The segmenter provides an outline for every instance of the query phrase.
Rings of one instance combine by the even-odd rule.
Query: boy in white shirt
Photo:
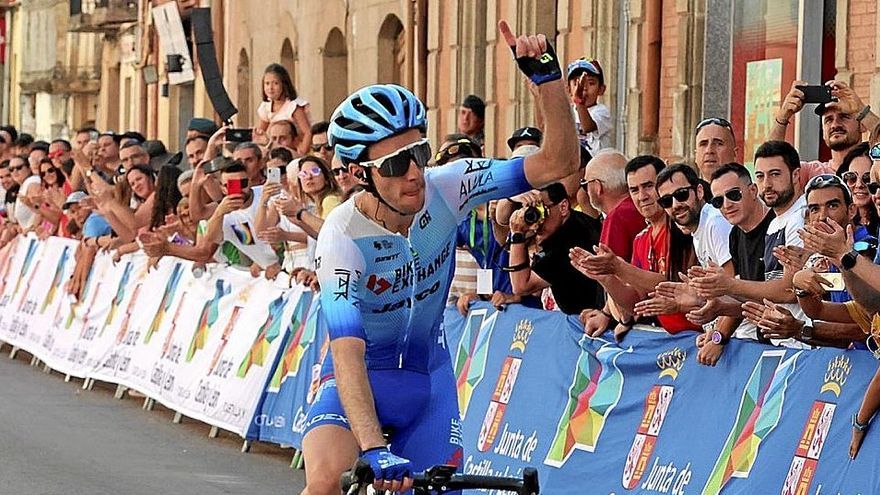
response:
[[[598,61],[579,58],[568,65],[567,69],[568,91],[572,101],[575,121],[581,145],[594,155],[603,148],[611,147],[611,131],[613,127],[613,121],[609,108],[598,102],[598,98],[604,94],[606,89],[603,71]]]

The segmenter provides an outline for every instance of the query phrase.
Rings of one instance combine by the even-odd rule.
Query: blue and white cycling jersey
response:
[[[403,369],[427,374],[438,363],[448,363],[441,327],[444,307],[454,271],[456,227],[474,207],[490,200],[513,196],[532,189],[525,177],[522,157],[513,160],[465,159],[425,171],[425,206],[415,217],[408,237],[391,232],[367,218],[349,201],[334,209],[323,224],[318,241],[315,264],[321,288],[321,307],[331,338],[356,337],[366,342],[365,360],[368,370]],[[323,376],[332,375],[332,359],[326,359]]]

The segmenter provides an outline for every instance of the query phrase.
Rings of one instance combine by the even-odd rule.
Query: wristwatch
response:
[[[521,232],[512,232],[510,236],[509,244],[521,244],[525,242],[525,234]]]
[[[847,271],[853,268],[856,264],[859,256],[859,251],[853,250],[842,256],[841,261],[841,265],[840,267],[842,271]]]
[[[720,345],[726,345],[730,341],[730,337],[726,337],[717,330],[714,330],[711,335],[711,340],[713,344]]]
[[[799,340],[803,342],[807,342],[813,340],[814,327],[804,324],[801,329],[800,332]]]
[[[860,122],[864,119],[871,110],[871,109],[870,105],[866,105],[856,116],[856,120]]]
[[[852,425],[854,430],[862,432],[866,431],[870,425],[870,420],[865,423],[859,423],[857,416],[858,413],[854,413],[852,417]]]

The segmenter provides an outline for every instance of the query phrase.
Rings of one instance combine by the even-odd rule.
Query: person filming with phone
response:
[[[788,127],[795,115],[801,111],[805,104],[818,104],[813,112],[821,118],[822,133],[824,142],[831,151],[831,159],[825,162],[817,160],[801,163],[801,185],[814,176],[827,173],[834,174],[848,153],[860,143],[863,130],[871,130],[880,123],[880,119],[852,88],[842,81],[830,81],[823,85],[811,85],[805,81],[794,80],[789,92],[783,100],[775,115],[775,123],[772,127],[767,140],[785,141]]]
[[[258,238],[255,229],[255,213],[261,197],[262,187],[255,187],[250,183],[248,171],[244,164],[236,160],[220,171],[221,186],[224,196],[208,222],[205,237],[214,252],[224,241],[232,244],[239,252],[251,260],[251,272],[255,277],[260,271],[265,270],[267,279],[274,279],[281,270],[278,255],[272,245]]]

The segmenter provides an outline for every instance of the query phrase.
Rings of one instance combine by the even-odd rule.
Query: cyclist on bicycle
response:
[[[506,22],[500,21],[500,31],[515,54],[520,69],[537,87],[537,99],[546,117],[544,146],[537,154],[512,160],[464,159],[425,172],[431,154],[426,135],[425,106],[409,91],[397,85],[375,85],[362,88],[343,101],[332,116],[328,137],[337,154],[363,182],[366,190],[335,209],[326,219],[317,242],[316,266],[321,288],[322,315],[329,329],[331,353],[325,361],[319,395],[308,414],[303,445],[307,484],[304,494],[339,494],[339,477],[359,456],[371,463],[377,490],[408,491],[411,485],[411,473],[441,463],[461,464],[461,432],[453,373],[442,330],[443,310],[453,273],[456,227],[472,208],[493,199],[513,196],[556,181],[579,170],[578,142],[557,58],[543,36],[514,36]],[[389,449],[383,436],[383,428],[392,430]]]

